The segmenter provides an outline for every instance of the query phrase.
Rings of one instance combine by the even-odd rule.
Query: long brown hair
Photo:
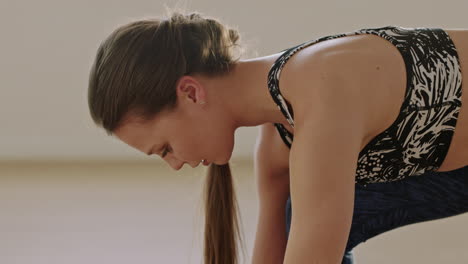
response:
[[[147,121],[163,111],[173,112],[177,108],[176,81],[183,76],[196,73],[208,76],[216,76],[228,74],[239,59],[233,57],[234,47],[241,47],[238,43],[240,37],[238,31],[221,24],[217,19],[205,17],[198,13],[183,14],[179,11],[171,11],[166,18],[155,18],[138,20],[118,27],[99,45],[94,62],[90,71],[88,93],[88,104],[91,116],[95,124],[103,128],[110,135],[127,120],[128,116],[137,117],[142,121]],[[238,240],[242,243],[242,237],[239,231],[238,206],[229,163],[222,165],[211,164],[207,172],[204,193],[205,214],[204,245],[204,264],[238,264]]]

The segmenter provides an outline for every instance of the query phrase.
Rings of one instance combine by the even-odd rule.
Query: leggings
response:
[[[368,239],[390,230],[410,224],[443,218],[468,212],[468,166],[454,170],[443,172],[428,172],[422,175],[409,177],[399,181],[369,184],[365,187],[359,184],[355,184],[355,202],[351,228],[343,259],[342,264],[354,264],[352,249]],[[288,238],[290,229],[292,211],[291,206],[291,197],[289,196],[286,206],[286,233]]]

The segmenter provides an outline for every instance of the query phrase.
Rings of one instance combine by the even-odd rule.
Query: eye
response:
[[[168,147],[164,148],[162,155],[162,159],[163,158],[167,155],[168,151],[167,152],[167,148]]]

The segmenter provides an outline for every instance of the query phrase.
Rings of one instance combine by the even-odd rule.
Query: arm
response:
[[[254,155],[255,153],[254,165],[259,202],[259,213],[252,257],[252,264],[278,264],[283,263],[287,240],[286,235],[285,210],[286,202],[289,195],[289,172],[287,168],[283,168],[278,164],[285,163],[280,160],[288,158],[280,155],[277,155],[281,152],[276,149],[277,145],[275,136],[278,137],[275,127],[268,128],[264,127],[260,129],[260,136],[255,148]],[[283,144],[281,138],[279,143]]]
[[[301,132],[298,127],[291,151],[291,184],[292,216],[290,234],[285,256],[284,264],[321,263],[340,263],[344,254],[344,250],[349,234],[352,219],[354,196],[355,172],[360,142],[348,134],[350,129],[341,128],[337,126],[333,129],[332,127],[325,128],[321,126],[320,130],[314,133],[312,127],[302,127]],[[342,130],[348,133],[337,132]]]
[[[259,216],[257,224],[252,260],[252,264],[279,264],[283,263],[287,240],[286,233],[285,211],[285,207],[288,196],[288,192],[281,186],[270,186],[268,193],[264,193],[260,199],[259,210]]]
[[[310,98],[301,99],[310,101],[304,104],[296,103],[295,134],[290,154],[290,184],[293,215],[292,213],[290,234],[285,255],[284,264],[329,263],[336,264],[341,262],[350,230],[353,211],[355,176],[358,157],[364,133],[364,115],[355,104],[359,102],[358,97],[348,83],[342,83],[343,78],[332,78],[328,80],[323,78],[315,95],[321,102],[312,102]],[[312,82],[301,82],[308,85]],[[328,68],[322,67],[323,71]]]

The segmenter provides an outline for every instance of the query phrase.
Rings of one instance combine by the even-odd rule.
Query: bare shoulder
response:
[[[351,110],[363,116],[365,131],[363,146],[374,136],[389,126],[397,117],[403,100],[406,87],[406,72],[405,63],[401,54],[395,46],[388,41],[378,36],[368,34],[349,36],[323,41],[302,49],[291,57],[282,70],[279,83],[281,94],[290,102],[293,109],[296,126],[311,116],[327,108],[327,112],[318,114],[326,115],[334,111],[347,111]]]

